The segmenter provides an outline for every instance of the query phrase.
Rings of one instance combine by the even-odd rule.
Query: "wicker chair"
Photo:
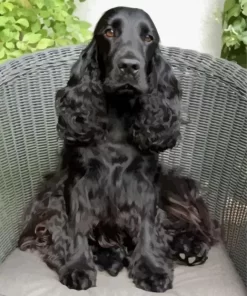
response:
[[[167,60],[171,63],[178,78],[180,79],[183,91],[183,114],[190,123],[182,127],[182,140],[176,148],[161,155],[161,160],[170,166],[179,166],[193,177],[200,181],[206,192],[206,198],[212,215],[222,223],[226,247],[230,256],[243,280],[247,286],[247,71],[232,63],[192,51],[175,48],[164,48],[163,52]],[[65,85],[72,65],[78,57],[82,46],[74,46],[49,50],[25,56],[1,65],[0,70],[0,262],[4,260],[15,248],[24,212],[35,192],[43,174],[55,168],[61,146],[56,134],[56,117],[54,107],[54,98],[56,90]]]

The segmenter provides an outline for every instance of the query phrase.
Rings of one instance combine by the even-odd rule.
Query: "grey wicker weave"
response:
[[[182,142],[173,150],[160,156],[163,161],[172,166],[180,166],[193,177],[200,181],[206,192],[206,198],[212,214],[223,223],[226,244],[230,255],[247,286],[247,104],[247,71],[232,63],[188,50],[183,50],[175,48],[165,48],[163,52],[167,59],[172,65],[178,78],[180,79],[183,91],[183,108],[184,114],[188,114],[189,124],[182,127]],[[34,195],[38,184],[43,174],[55,168],[60,147],[56,132],[56,117],[54,107],[54,98],[56,90],[65,84],[69,75],[70,68],[79,55],[82,46],[76,46],[57,49],[52,49],[23,57],[4,64],[0,68],[0,261],[4,260],[16,245],[24,210]]]

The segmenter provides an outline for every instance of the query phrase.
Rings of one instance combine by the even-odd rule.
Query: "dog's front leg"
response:
[[[23,251],[29,250],[33,251],[36,250],[47,265],[58,273],[59,278],[61,282],[71,288],[79,290],[86,289],[96,285],[96,270],[94,266],[92,254],[88,244],[87,234],[91,226],[91,221],[85,221],[83,216],[72,217],[72,221],[68,222],[68,218],[65,210],[64,199],[64,186],[63,177],[58,181],[55,179],[52,180],[52,185],[40,193],[32,205],[27,216],[23,230],[18,243],[19,248]],[[83,228],[76,228],[76,225],[80,225],[80,222],[83,222]],[[80,191],[76,191],[80,196]],[[78,198],[75,194],[73,197]]]
[[[86,179],[81,178],[71,186],[70,194],[71,208],[71,215],[68,222],[68,234],[71,239],[70,242],[67,254],[66,263],[59,271],[60,281],[65,285],[72,289],[83,290],[96,286],[96,268],[93,259],[93,255],[91,247],[89,246],[88,237],[90,231],[91,231],[96,218],[92,213],[90,201],[87,192]]]
[[[137,244],[131,258],[129,269],[129,274],[136,286],[144,290],[155,292],[163,292],[171,288],[172,288],[173,274],[173,262],[171,258],[171,251],[168,243],[169,237],[164,234],[159,226],[159,224],[155,223],[155,208],[153,204],[146,206],[145,213],[142,218],[141,228]],[[151,196],[148,200],[155,200]]]
[[[44,261],[48,266],[56,271],[59,277],[60,282],[68,287],[68,288],[78,290],[85,290],[96,285],[96,271],[91,250],[88,244],[88,240],[87,236],[80,233],[75,233],[61,228],[53,222],[51,227],[48,223],[48,228],[50,229],[52,234],[50,246],[46,248],[45,246],[37,247]]]
[[[49,266],[57,272],[61,283],[67,286],[68,288],[78,290],[85,290],[96,285],[96,269],[93,260],[93,256],[90,246],[89,248],[87,233],[83,233],[80,229],[76,229],[69,223],[63,228],[59,228],[55,220],[54,220],[49,228],[52,234],[52,243],[48,251],[44,253],[43,259],[46,263]],[[86,227],[90,227],[89,223]]]
[[[68,259],[66,263],[59,271],[60,280],[63,284],[72,289],[81,290],[85,290],[91,287],[96,286],[96,269],[93,260],[93,256],[90,248],[88,242],[88,238],[84,235],[77,233],[74,238],[70,246]]]

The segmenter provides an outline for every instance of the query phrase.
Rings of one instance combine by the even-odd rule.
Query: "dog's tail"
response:
[[[175,222],[179,222],[189,231],[195,231],[201,236],[204,241],[211,245],[213,245],[220,240],[220,228],[219,223],[211,218],[208,208],[200,192],[199,184],[194,179],[187,177],[181,176],[175,171],[173,170],[166,173],[162,173],[160,176],[160,197],[159,206],[165,211],[168,218],[169,219]]]

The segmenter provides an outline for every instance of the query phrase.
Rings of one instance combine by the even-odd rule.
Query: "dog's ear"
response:
[[[131,132],[132,136],[132,139],[139,148],[138,149],[156,152],[162,152],[167,149],[175,147],[177,141],[180,136],[180,105],[181,93],[178,81],[173,73],[171,66],[167,63],[161,53],[160,49],[157,50],[152,60],[151,71],[148,78],[149,90],[147,94],[143,95],[140,99],[140,104],[136,110],[138,115],[135,117]]]
[[[87,47],[82,52],[79,58],[72,68],[70,77],[66,87],[59,90],[56,95],[56,110],[58,118],[57,128],[59,136],[67,142],[76,142],[81,145],[86,145],[103,136],[106,123],[105,109],[102,86],[100,79],[100,69],[97,60],[97,49],[95,40],[93,39]]]
[[[82,82],[83,77],[85,79],[84,75],[92,76],[96,76],[96,78],[99,74],[98,71],[99,71],[98,67],[97,56],[97,49],[95,40],[93,39],[88,45],[81,53],[78,59],[72,67],[71,70],[70,74],[70,78],[67,84],[69,86],[73,86],[81,82]]]

